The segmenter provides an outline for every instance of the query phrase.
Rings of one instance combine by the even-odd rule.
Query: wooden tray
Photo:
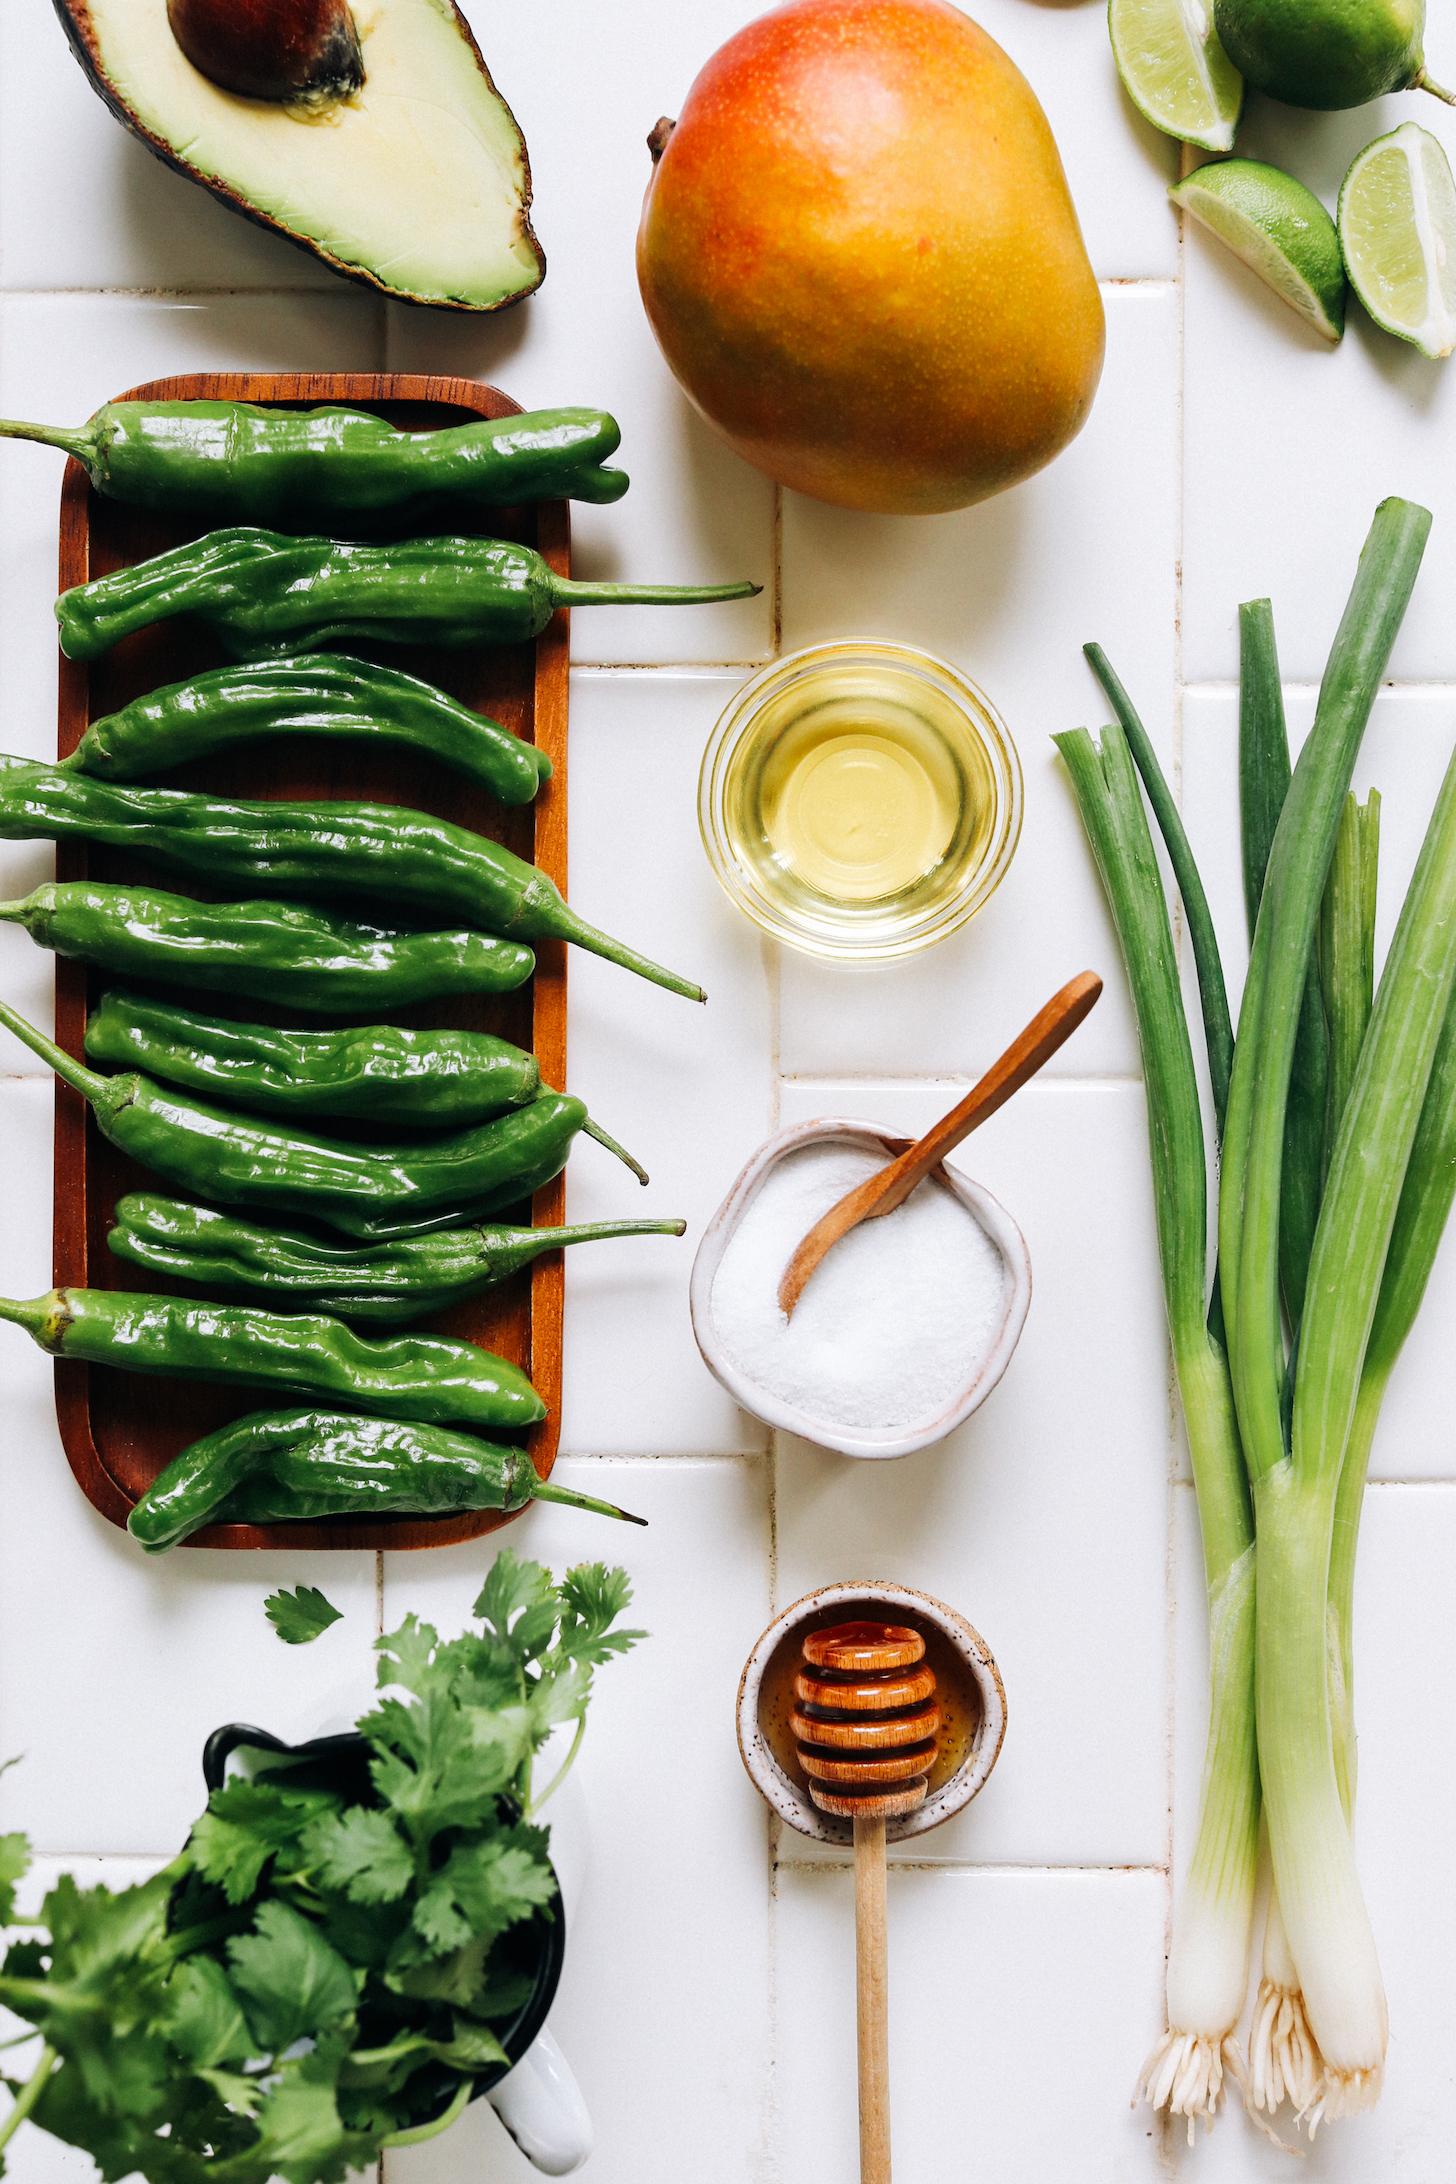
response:
[[[554,775],[533,806],[507,811],[459,775],[400,751],[278,742],[158,777],[166,784],[247,796],[356,798],[431,808],[508,845],[566,887],[568,636],[560,614],[534,647],[381,652],[509,726],[549,754]],[[88,1498],[115,1524],[122,1525],[140,1492],[182,1447],[230,1417],[290,1401],[259,1390],[231,1390],[60,1361],[56,1368],[57,1410],[66,1457]],[[57,1286],[171,1287],[112,1256],[105,1242],[116,1199],[130,1188],[168,1189],[105,1143],[78,1094],[58,1086],[56,1119],[54,1277]],[[495,389],[464,379],[402,375],[217,373],[167,377],[129,391],[157,399],[218,398],[301,406],[339,402],[378,410],[399,424],[416,427],[515,413],[519,406]],[[557,1252],[507,1283],[416,1327],[469,1338],[527,1370],[549,1411],[528,1442],[538,1473],[548,1475],[559,1443],[564,1268]],[[90,722],[143,692],[218,663],[221,656],[201,631],[174,621],[140,633],[91,664],[60,660],[59,754],[68,757]],[[59,580],[63,589],[150,555],[204,529],[150,516],[94,494],[83,468],[68,462],[61,495]],[[536,1052],[547,1084],[565,1083],[566,983],[563,946],[539,944],[536,977],[521,992],[406,1012],[405,1019],[495,1031]],[[433,1518],[336,1519],[276,1526],[216,1525],[187,1544],[229,1548],[403,1548],[448,1544],[479,1536],[509,1519],[480,1511]],[[538,547],[558,573],[569,574],[569,519],[564,502],[525,510],[489,509],[475,525],[451,516],[451,528],[522,539]],[[58,878],[144,881],[186,894],[204,892],[189,878],[110,851],[62,844],[57,857]],[[86,1012],[106,983],[106,974],[57,959],[57,1040],[81,1056]],[[171,998],[243,1017],[269,1015],[255,1004],[170,988]],[[565,1184],[560,1178],[534,1199],[534,1218],[541,1226],[562,1220]]]

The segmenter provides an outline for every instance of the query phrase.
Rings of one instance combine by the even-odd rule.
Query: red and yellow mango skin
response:
[[[700,411],[751,462],[783,484],[842,506],[927,514],[968,505],[1019,481],[1047,463],[1081,428],[1096,392],[1104,350],[1103,310],[1053,135],[1032,90],[1004,52],[964,14],[939,0],[790,0],[731,38],[696,78],[676,125],[660,124],[638,241],[638,273],[646,310],[668,363]]]

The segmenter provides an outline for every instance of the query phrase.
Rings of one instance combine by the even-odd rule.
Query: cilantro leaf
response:
[[[366,1746],[370,1789],[360,1788],[358,1759],[233,1779],[211,1798],[181,1858],[140,1888],[115,1893],[60,1880],[47,1897],[39,1927],[4,1950],[5,1994],[55,2052],[31,2116],[36,2127],[77,2148],[108,2184],[341,2184],[374,2163],[392,2135],[440,2113],[440,2101],[503,2059],[496,2030],[529,1995],[529,1952],[500,1944],[513,1927],[552,1913],[556,1890],[546,1830],[529,1824],[531,1763],[557,1721],[583,1720],[595,1671],[642,1635],[615,1627],[631,1596],[626,1575],[591,1563],[556,1586],[542,1567],[503,1551],[485,1576],[475,1627],[448,1641],[413,1615],[378,1645],[378,1702],[357,1726]],[[303,1642],[337,1617],[313,1587],[270,1597],[269,1617],[287,1642]],[[10,1907],[29,1852],[21,1837],[0,1835],[0,1912]]]
[[[284,1781],[256,1781],[237,1776],[211,1795],[208,1808],[195,1825],[187,1848],[192,1865],[207,1880],[223,1890],[229,1904],[242,1904],[256,1891],[271,1857],[295,1845],[306,1821],[313,1814],[337,1805],[329,1792],[317,1789],[289,1789]]]
[[[221,1964],[200,1952],[180,1961],[168,1980],[165,2030],[174,2048],[200,2071],[213,2070],[223,2063],[245,2061],[253,2053],[253,2044],[236,1995]]]
[[[538,1830],[521,1830],[476,1840],[457,1847],[418,1898],[413,1913],[413,1928],[435,1954],[443,1954],[482,1939],[491,1940],[557,1896],[557,1880],[545,1856],[544,1838]]]
[[[417,1692],[427,1680],[435,1650],[440,1643],[437,1631],[430,1625],[422,1622],[411,1613],[407,1615],[399,1630],[376,1640],[375,1649],[381,1657],[378,1672],[378,1683],[382,1688],[394,1685]]]
[[[533,1746],[534,1728],[526,1706],[475,1715],[457,1703],[450,1690],[433,1673],[412,1705],[389,1697],[359,1723],[360,1731],[375,1747],[370,1774],[377,1792],[416,1843],[427,1842],[447,1827],[480,1825],[499,1797],[516,1779]]]
[[[473,1613],[502,1639],[510,1638],[513,1618],[525,1611],[549,1606],[553,1626],[557,1610],[550,1574],[539,1562],[521,1560],[507,1547],[497,1554],[474,1606]]]
[[[342,1619],[341,1612],[334,1607],[317,1587],[301,1586],[294,1591],[280,1590],[265,1600],[265,1613],[281,1640],[290,1645],[307,1643],[319,1636],[329,1626]]]
[[[29,1869],[31,1858],[30,1843],[25,1835],[17,1833],[0,1834],[0,1926],[8,1925],[15,1916],[16,1886]]]
[[[264,2097],[264,2086],[259,2079],[242,2074],[209,2067],[197,2070],[197,2076],[205,2082],[228,2109],[243,2117],[254,2116]]]
[[[337,2034],[320,2040],[314,2048],[286,2060],[276,2074],[257,2116],[258,2137],[252,2150],[258,2184],[278,2173],[290,2184],[343,2184],[351,2168],[377,2150],[376,2145],[350,2134],[339,2113],[337,2085],[340,2068],[348,2049],[347,2035]]]
[[[390,1903],[406,1893],[415,1875],[412,1853],[386,1812],[355,1805],[341,1813],[324,1816],[310,1825],[305,1838],[305,1853],[320,1887],[343,1894],[357,1904]]]
[[[232,1979],[260,2050],[275,2054],[302,2038],[315,2036],[350,2016],[357,2005],[358,1986],[355,1972],[310,1921],[279,1899],[267,1899],[259,1908],[252,1933],[236,1936],[226,1945]]]
[[[632,1601],[632,1587],[626,1571],[596,1563],[579,1565],[565,1573],[560,1589],[563,1602],[592,1639],[599,1639]],[[617,1634],[614,1650],[623,1650],[646,1633],[630,1632]]]

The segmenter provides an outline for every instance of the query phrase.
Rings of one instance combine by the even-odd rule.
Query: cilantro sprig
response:
[[[507,2060],[500,2036],[532,1992],[532,1928],[560,1914],[546,1828],[534,1817],[577,1754],[596,1671],[645,1635],[617,1627],[632,1595],[624,1572],[586,1564],[561,1579],[507,1551],[497,1556],[474,1608],[478,1626],[448,1640],[412,1615],[378,1644],[378,1702],[360,1721],[357,1764],[273,1763],[214,1792],[178,1858],[146,1883],[118,1892],[61,1879],[0,1961],[0,1999],[41,2041],[28,2077],[5,2079],[13,2104],[0,2123],[0,2157],[23,2120],[88,2153],[106,2184],[137,2176],[157,2184],[337,2184],[389,2148],[442,2131],[466,2104],[478,2078]],[[270,1620],[295,1642],[327,1626],[307,1588],[269,1600]],[[23,1836],[0,1836],[0,1924],[11,1923],[29,1852]],[[544,1792],[533,1796],[535,1763],[553,1729],[577,1725],[566,1760]]]

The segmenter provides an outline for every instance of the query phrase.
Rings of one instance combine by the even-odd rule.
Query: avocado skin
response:
[[[72,50],[94,90],[117,119],[163,163],[188,180],[201,185],[227,207],[321,261],[347,279],[399,302],[478,316],[511,307],[539,288],[546,275],[548,261],[531,225],[532,177],[528,147],[513,113],[498,90],[466,20],[456,8],[458,31],[469,47],[489,89],[509,119],[520,147],[523,175],[522,221],[524,237],[538,265],[535,280],[490,304],[475,304],[448,298],[422,297],[388,283],[364,266],[348,264],[278,220],[218,178],[209,177],[183,159],[173,147],[146,126],[115,90],[100,60],[86,0],[53,0],[53,5]]]

